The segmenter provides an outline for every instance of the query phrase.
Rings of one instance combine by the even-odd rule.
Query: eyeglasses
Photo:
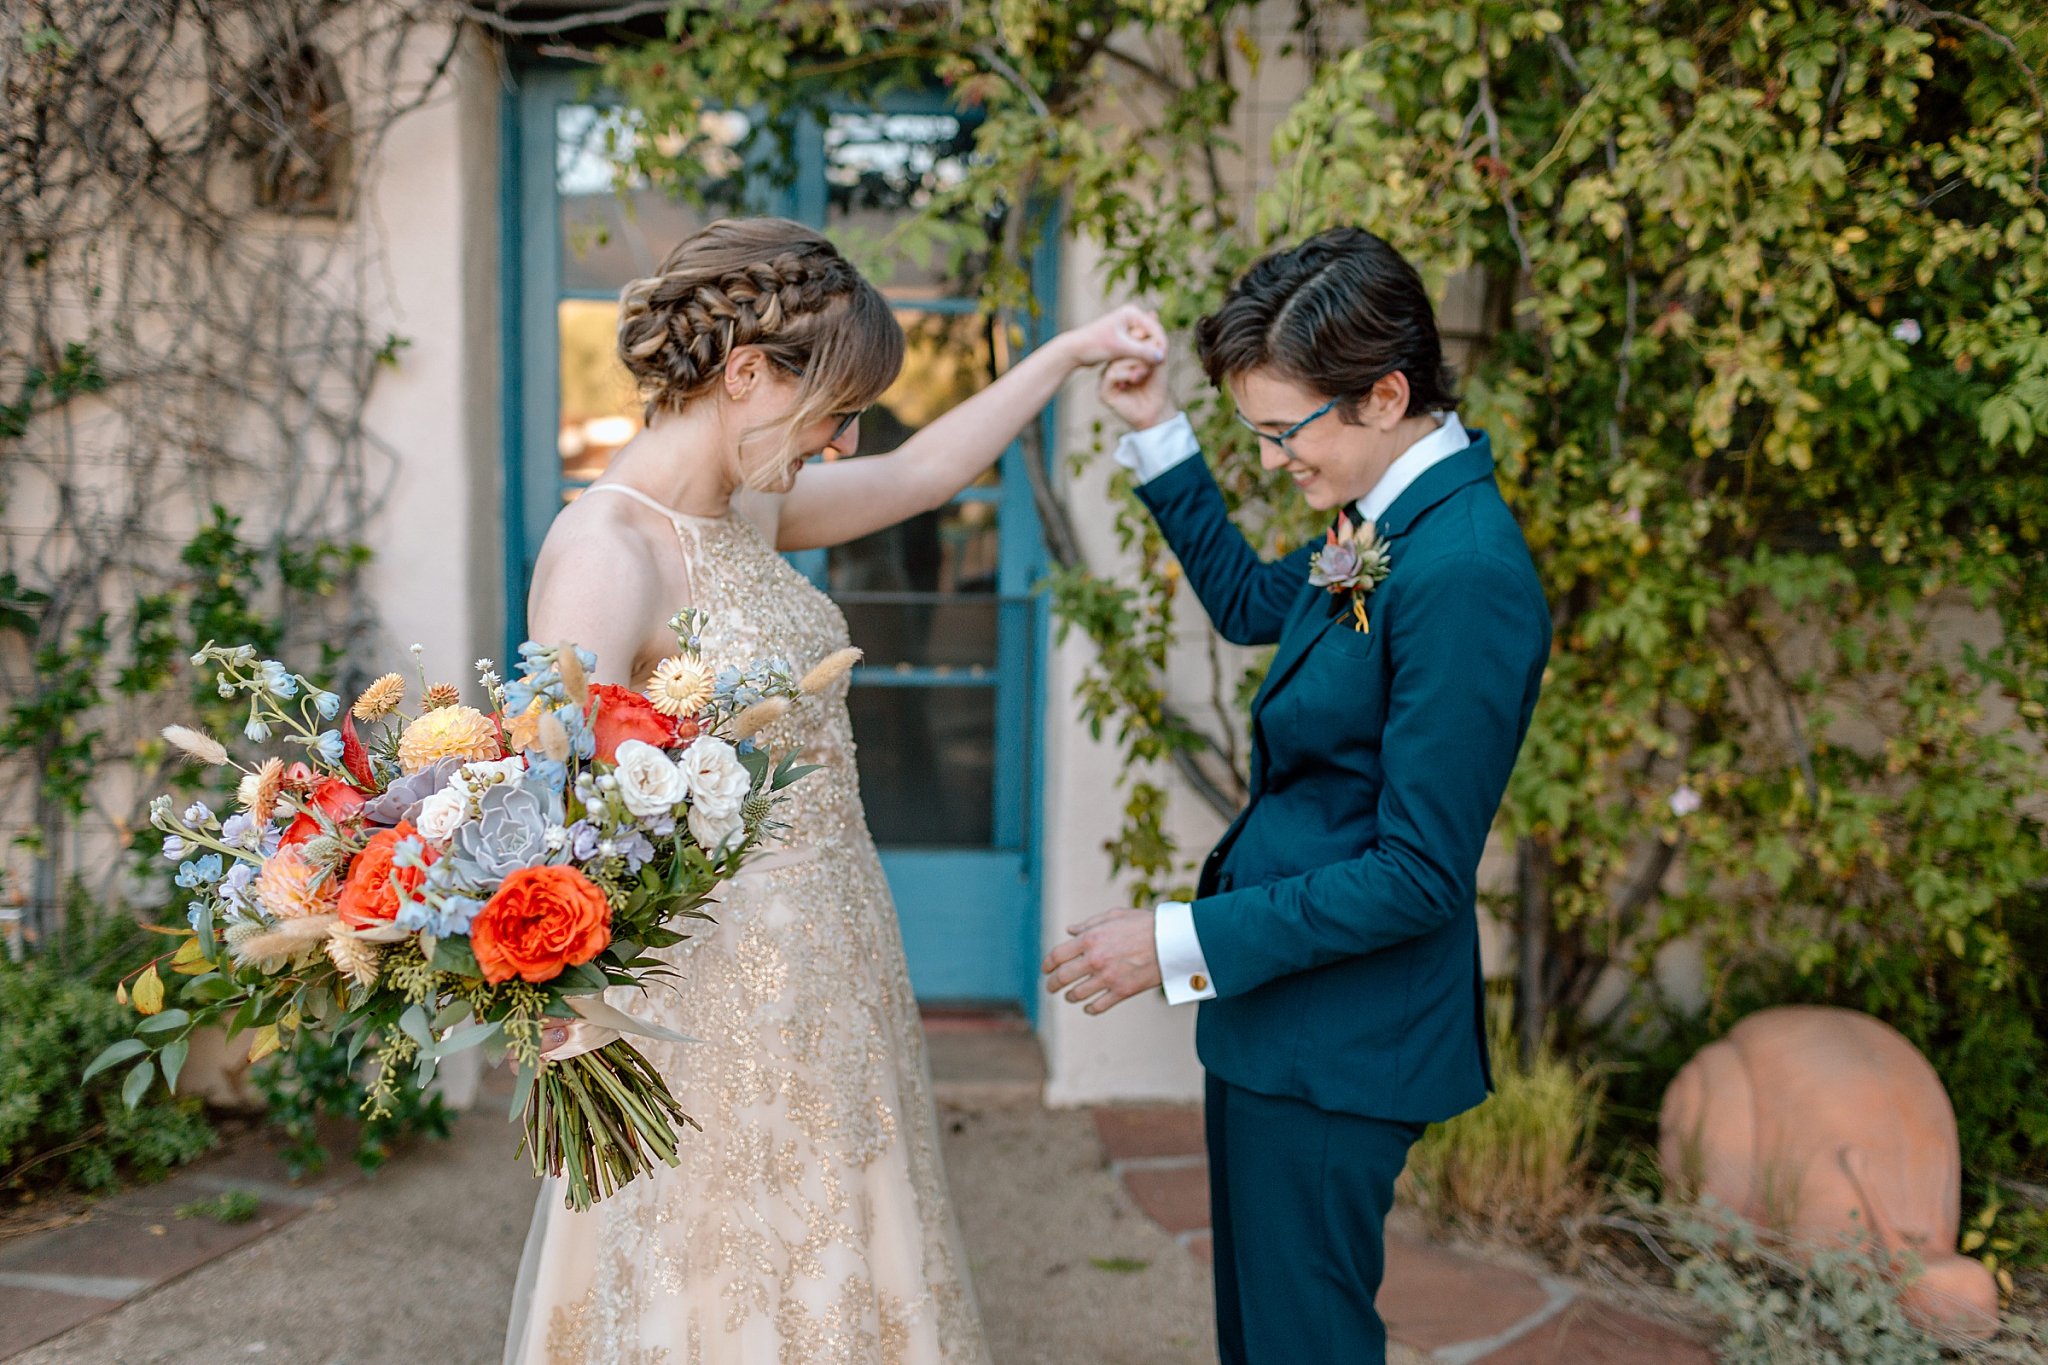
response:
[[[837,415],[840,419],[825,443],[828,446],[836,444],[864,413],[864,409]],[[778,357],[771,356],[775,363],[799,379],[803,379],[806,375],[804,369]]]
[[[1297,433],[1336,407],[1340,400],[1333,398],[1311,413],[1282,432],[1276,434],[1262,430],[1244,417],[1241,412],[1234,414],[1237,421],[1261,440],[1273,443],[1290,459],[1298,458],[1288,442]]]

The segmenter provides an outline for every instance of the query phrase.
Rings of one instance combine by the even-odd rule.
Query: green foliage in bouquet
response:
[[[196,1097],[154,1096],[134,1107],[123,1102],[119,1087],[107,1079],[82,1087],[76,1081],[89,1059],[130,1031],[134,1015],[113,996],[115,979],[145,937],[127,916],[98,911],[74,886],[59,936],[35,955],[17,963],[0,952],[0,1041],[0,1191],[61,1185],[88,1191],[106,1190],[126,1179],[153,1180],[207,1152],[215,1138]]]

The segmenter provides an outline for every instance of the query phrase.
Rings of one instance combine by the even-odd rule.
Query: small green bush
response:
[[[1603,1108],[1601,1079],[1543,1048],[1525,1065],[1519,1057],[1509,996],[1495,995],[1489,1007],[1495,1091],[1482,1105],[1444,1123],[1432,1125],[1410,1153],[1407,1169],[1411,1197],[1433,1216],[1492,1227],[1535,1227],[1554,1225],[1559,1216],[1584,1197],[1587,1147]]]
[[[130,1034],[136,1015],[114,998],[114,983],[123,966],[143,958],[147,935],[128,917],[75,905],[66,914],[67,927],[49,947],[17,964],[0,954],[0,1130],[0,1189],[66,1187],[88,1191],[105,1190],[127,1179],[152,1180],[206,1152],[215,1139],[197,1098],[164,1096],[159,1091],[133,1111],[121,1102],[119,1073],[106,1074],[81,1087],[78,1077],[104,1047]]]

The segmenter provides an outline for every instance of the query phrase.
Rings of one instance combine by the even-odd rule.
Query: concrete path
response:
[[[103,1283],[40,1281],[32,1292],[74,1302],[97,1317],[12,1357],[13,1365],[214,1365],[239,1361],[321,1365],[494,1365],[535,1185],[515,1154],[517,1135],[488,1091],[481,1110],[460,1120],[449,1142],[422,1144],[392,1161],[378,1176],[303,1195],[311,1205],[267,1204],[258,1222],[231,1229],[193,1220],[110,1218],[67,1230],[78,1244],[90,1227],[111,1272]],[[942,1111],[945,1155],[998,1365],[1183,1365],[1214,1360],[1206,1270],[1133,1206],[1106,1167],[1088,1114],[992,1103]],[[208,1195],[220,1181],[211,1161],[149,1191],[160,1211]],[[9,1356],[5,1335],[29,1327],[25,1299],[0,1302],[0,1358]],[[231,1234],[239,1244],[192,1265],[199,1244]],[[33,1265],[43,1235],[9,1244],[7,1250]],[[402,1250],[387,1247],[392,1228],[403,1232]]]

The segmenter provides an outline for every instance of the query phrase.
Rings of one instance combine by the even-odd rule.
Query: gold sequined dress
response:
[[[926,1055],[896,917],[859,795],[844,682],[799,706],[763,737],[778,752],[798,747],[822,768],[794,786],[780,816],[790,824],[783,849],[720,888],[716,922],[665,953],[682,973],[673,985],[607,997],[701,1043],[636,1040],[704,1131],[684,1132],[680,1166],[659,1168],[583,1214],[568,1213],[552,1181],[543,1188],[521,1268],[504,1357],[508,1365],[975,1365],[989,1360],[941,1165]],[[614,484],[673,519],[683,546],[696,605],[705,611],[704,655],[713,665],[779,655],[801,672],[849,642],[843,615],[739,517],[687,519]]]

